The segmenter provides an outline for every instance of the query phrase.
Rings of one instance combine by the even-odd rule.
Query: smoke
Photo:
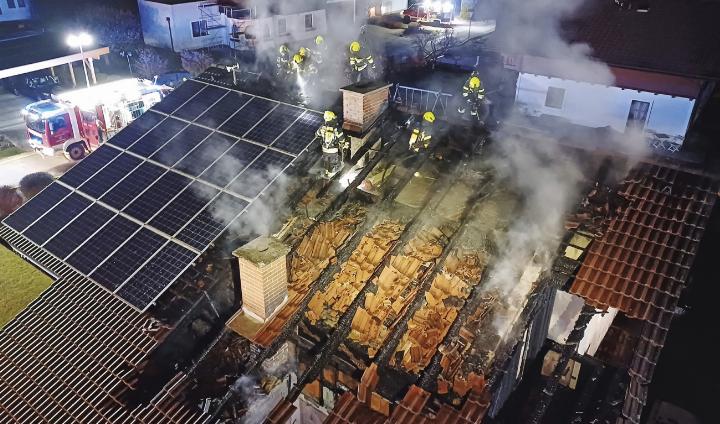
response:
[[[603,63],[591,58],[592,50],[587,44],[568,42],[562,33],[561,23],[564,19],[583,12],[582,7],[589,2],[582,0],[496,0],[483,3],[487,13],[497,16],[497,30],[492,38],[494,46],[500,51],[508,53],[526,54],[555,59],[548,64],[553,75],[567,79],[591,82],[612,86],[614,78],[608,67]]]

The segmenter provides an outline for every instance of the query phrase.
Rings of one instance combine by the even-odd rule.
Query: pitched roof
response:
[[[592,0],[585,2],[587,7],[574,18],[563,24],[567,41],[586,43],[592,48],[593,56],[611,65],[656,71],[687,76],[720,78],[720,33],[717,29],[717,18],[720,14],[720,3],[707,1],[663,0],[651,0],[648,13],[620,9],[612,0]]]

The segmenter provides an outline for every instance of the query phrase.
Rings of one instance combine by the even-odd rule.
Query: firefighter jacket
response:
[[[346,140],[343,132],[337,124],[325,124],[318,129],[316,134],[322,141],[322,149],[324,153],[337,153],[340,148],[345,148]]]
[[[468,103],[477,100],[483,100],[485,95],[485,91],[484,86],[480,82],[480,86],[476,88],[471,88],[469,80],[467,81],[463,88],[463,97],[467,99]]]
[[[356,72],[362,72],[369,67],[374,68],[374,60],[372,56],[368,56],[364,58],[357,55],[350,55],[350,65],[352,70]]]
[[[416,152],[420,151],[420,149],[427,149],[429,145],[432,138],[432,129],[429,125],[421,124],[423,125],[417,126],[413,129],[410,137],[409,144],[410,149]]]

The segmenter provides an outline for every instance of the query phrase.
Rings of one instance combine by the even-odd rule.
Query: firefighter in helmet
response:
[[[327,47],[325,43],[324,36],[318,35],[315,39],[315,48],[313,54],[313,61],[320,66],[323,62],[324,56],[327,51]]]
[[[347,147],[347,140],[338,121],[336,114],[329,110],[324,112],[324,125],[319,128],[316,134],[322,141],[323,160],[325,177],[329,178],[336,174],[341,169],[344,158],[344,152]]]
[[[292,67],[291,63],[290,50],[286,44],[282,44],[279,48],[277,60],[276,61],[279,74],[284,75],[288,74]]]
[[[350,52],[349,63],[352,76],[352,80],[354,83],[358,83],[367,78],[370,70],[375,68],[373,56],[369,55],[364,58],[361,54],[362,47],[359,41],[353,41],[350,45]]]
[[[463,87],[463,94],[464,103],[458,107],[458,112],[464,114],[469,107],[471,116],[476,117],[483,108],[483,104],[485,99],[485,90],[481,80],[477,72],[473,72]]]
[[[422,121],[413,128],[409,142],[409,149],[415,152],[418,152],[422,149],[426,149],[429,147],[432,137],[432,129],[436,118],[434,113],[430,111],[424,113]]]

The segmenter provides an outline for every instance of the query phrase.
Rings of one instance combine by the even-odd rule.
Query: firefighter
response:
[[[290,54],[290,50],[286,44],[282,44],[279,48],[279,54],[277,58],[277,63],[278,73],[281,75],[287,75],[292,67]]]
[[[341,169],[344,158],[344,151],[347,147],[347,140],[338,121],[336,114],[329,110],[324,112],[324,125],[319,128],[316,134],[322,141],[322,145],[324,172],[326,178],[330,178],[334,175]]]
[[[370,70],[375,68],[373,56],[369,55],[365,58],[361,54],[362,47],[359,41],[353,41],[350,45],[350,54],[349,63],[352,76],[352,80],[354,83],[358,83],[367,78]]]
[[[422,122],[414,127],[412,131],[409,142],[409,149],[415,152],[419,152],[422,149],[426,149],[429,147],[432,136],[432,128],[435,120],[435,116],[433,112],[429,111],[424,113]]]
[[[481,80],[476,72],[473,72],[463,88],[463,98],[466,104],[461,104],[458,108],[458,112],[462,114],[466,113],[466,106],[469,107],[471,116],[476,117],[483,108],[485,97],[485,90]]]
[[[320,66],[323,62],[324,57],[327,50],[327,47],[325,43],[324,36],[318,35],[315,39],[315,47],[313,55],[313,61]]]

